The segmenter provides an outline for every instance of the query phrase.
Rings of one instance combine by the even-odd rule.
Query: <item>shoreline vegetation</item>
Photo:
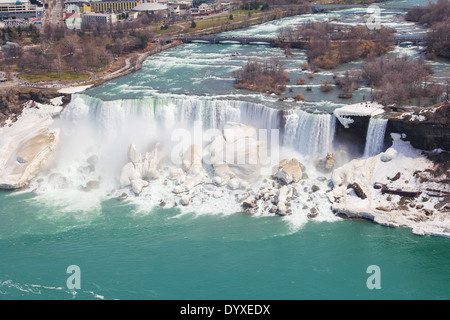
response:
[[[235,79],[235,88],[240,89],[245,89],[254,91],[265,92],[271,94],[281,94],[285,89],[290,80],[289,74],[285,71],[285,67],[279,59],[273,57],[268,59],[250,59],[243,68],[234,72]]]
[[[242,1],[242,5],[237,9],[206,17],[195,17],[182,16],[179,20],[165,19],[158,15],[141,14],[138,19],[132,21],[122,18],[115,26],[93,25],[83,25],[81,30],[70,30],[62,26],[53,26],[47,25],[40,31],[34,24],[26,27],[8,27],[0,30],[0,44],[10,41],[20,45],[10,48],[0,59],[4,61],[7,82],[0,84],[0,90],[5,88],[30,87],[42,89],[53,89],[58,87],[88,85],[95,86],[111,79],[128,74],[131,70],[127,66],[133,65],[134,61],[169,48],[168,44],[176,45],[181,43],[175,41],[177,37],[199,34],[211,34],[244,28],[287,17],[311,12],[311,2],[302,0],[298,1],[278,1],[276,5],[269,1]],[[346,3],[346,1],[319,1],[326,4]],[[365,4],[376,2],[371,0],[360,1]],[[133,71],[140,68],[138,63]]]
[[[62,26],[53,27],[48,25],[42,30],[38,30],[35,26],[0,29],[0,41],[15,41],[20,45],[9,48],[0,58],[5,62],[6,68],[4,72],[8,81],[0,83],[0,90],[4,96],[17,94],[19,88],[31,88],[44,90],[68,88],[75,92],[77,87],[92,87],[139,70],[146,57],[183,43],[176,39],[184,36],[198,34],[210,34],[243,28],[290,16],[311,13],[311,3],[307,1],[281,1],[275,6],[264,1],[254,2],[244,1],[239,9],[207,17],[190,17],[184,16],[177,20],[164,19],[157,15],[141,14],[138,19],[130,21],[123,19],[115,25],[84,25],[80,31],[69,30]],[[335,86],[340,89],[339,98],[349,98],[364,83],[372,87],[372,97],[380,101],[398,104],[405,100],[428,98],[431,103],[436,103],[439,88],[433,83],[423,90],[409,90],[421,95],[416,96],[410,92],[400,95],[394,90],[384,90],[381,86],[365,76],[373,61],[391,50],[393,30],[386,28],[371,31],[364,26],[344,27],[331,22],[309,22],[294,27],[288,26],[279,31],[277,37],[285,40],[285,55],[290,56],[290,44],[301,39],[308,58],[307,67],[312,75],[319,70],[332,70],[341,64],[362,59],[366,61],[362,69],[358,71],[348,71],[343,75],[334,75]],[[438,43],[429,39],[438,39],[450,24],[442,15],[450,6],[449,0],[440,0],[435,4],[430,4],[425,7],[414,8],[408,12],[405,19],[431,27],[427,35],[427,58],[450,56],[447,43]],[[245,89],[279,95],[284,91],[289,78],[283,70],[273,72],[253,70],[251,74],[245,76],[243,70],[249,71],[249,65],[258,66],[254,61],[249,61],[240,72],[236,72],[235,87]],[[325,4],[345,4],[349,1],[324,0],[319,2]],[[331,88],[331,83],[322,83],[321,91]],[[396,81],[387,83],[388,89],[395,86]],[[381,1],[367,0],[360,3],[367,4]],[[269,59],[259,64],[267,66]],[[305,99],[302,97],[296,97],[298,102]],[[383,92],[388,92],[388,97],[383,96]]]
[[[4,61],[7,83],[0,84],[0,88],[31,87],[45,89],[61,88],[65,86],[98,85],[104,82],[140,69],[140,64],[149,56],[180,44],[178,37],[199,34],[209,34],[245,28],[255,25],[289,16],[310,12],[310,5],[306,1],[304,5],[296,5],[281,9],[279,8],[269,9],[261,5],[258,9],[239,9],[217,15],[192,19],[183,16],[180,21],[168,21],[157,15],[141,14],[138,19],[131,21],[124,19],[114,26],[96,25],[83,25],[81,31],[70,30],[62,26],[53,27],[47,24],[43,30],[38,30],[35,26],[0,29],[0,43],[9,41],[19,44],[6,51],[0,59]]]

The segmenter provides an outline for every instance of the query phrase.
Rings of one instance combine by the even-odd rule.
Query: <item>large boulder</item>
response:
[[[233,178],[237,178],[243,181],[254,181],[259,178],[261,166],[260,159],[260,150],[261,142],[256,139],[256,128],[238,123],[229,122],[224,127],[223,132],[223,136],[218,136],[213,140],[209,146],[209,150],[211,155],[210,161],[214,169],[214,180],[216,184],[223,185]]]
[[[277,211],[276,213],[283,216],[287,214],[287,210],[286,205],[288,194],[289,188],[285,185],[279,189],[279,191],[277,201]]]
[[[228,143],[232,143],[243,138],[251,138],[255,140],[257,139],[257,133],[256,128],[244,124],[232,122],[227,122],[224,126],[223,130],[223,134],[224,138],[227,142]]]
[[[319,159],[315,161],[315,165],[317,170],[324,172],[331,172],[335,166],[336,164],[336,159],[334,153],[328,152],[325,158]]]
[[[124,187],[131,186],[132,190],[138,195],[142,192],[142,189],[148,185],[148,180],[157,179],[159,175],[158,168],[160,159],[159,150],[159,143],[157,143],[151,152],[146,152],[144,156],[137,150],[134,144],[131,144],[128,149],[128,154],[129,162],[125,164],[121,170],[120,179],[120,184],[122,188]]]
[[[205,182],[206,180],[206,174],[203,168],[202,163],[202,150],[200,146],[192,144],[181,154],[182,166],[183,169],[186,173],[183,175],[179,175],[180,180],[180,184],[173,189],[173,193],[180,193],[189,191],[196,186]],[[179,174],[180,172],[175,173]]]
[[[277,172],[275,173],[274,178],[278,180],[283,184],[288,184],[300,181],[303,175],[301,163],[295,158],[289,159],[291,160],[285,159],[280,161]]]
[[[142,191],[144,187],[148,186],[149,183],[147,181],[140,179],[136,179],[131,182],[131,186],[133,191],[136,195],[139,195]]]
[[[185,150],[181,156],[182,160],[182,167],[185,172],[189,171],[194,165],[194,169],[198,169],[198,166],[202,164],[202,151],[200,146],[192,144]]]
[[[328,152],[325,161],[325,168],[326,170],[331,171],[334,167],[336,163],[336,161],[334,153]]]
[[[169,179],[174,180],[175,180],[184,174],[184,173],[182,168],[171,168],[169,172]]]
[[[140,179],[141,175],[136,169],[134,164],[132,162],[128,162],[123,168],[122,166],[120,177],[120,184],[122,188],[125,187],[130,186],[132,181],[136,179]]]

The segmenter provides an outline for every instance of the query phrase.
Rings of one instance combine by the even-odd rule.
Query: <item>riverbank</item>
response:
[[[15,75],[12,81],[4,82],[0,88],[0,125],[4,125],[5,121],[8,119],[15,121],[22,111],[27,102],[32,101],[42,104],[49,104],[50,100],[60,96],[62,97],[62,105],[63,107],[70,102],[70,95],[74,93],[83,91],[89,88],[98,86],[106,82],[129,74],[141,69],[144,61],[150,56],[182,44],[182,41],[174,41],[163,45],[157,44],[151,46],[149,50],[138,53],[132,53],[122,58],[122,66],[119,68],[109,68],[103,72],[85,81],[77,81],[73,82],[67,81],[56,81],[33,83],[27,83],[22,81]]]
[[[332,176],[333,188],[327,195],[332,204],[332,210],[340,215],[354,219],[363,218],[388,227],[407,227],[415,234],[420,235],[432,235],[450,238],[450,190],[448,186],[449,177],[448,162],[436,158],[448,158],[448,152],[439,150],[428,153],[426,157],[423,151],[412,147],[409,142],[402,141],[400,134],[392,134],[394,141],[392,147],[381,153],[372,157],[353,160],[333,171]],[[430,161],[433,157],[435,161]]]
[[[263,48],[256,50],[252,47],[187,45],[175,50],[171,50],[149,59],[145,72],[130,76],[120,81],[113,81],[92,91],[89,95],[75,95],[71,104],[65,110],[62,122],[73,120],[73,125],[79,124],[81,119],[92,117],[86,124],[95,124],[95,131],[100,130],[103,138],[97,143],[103,146],[106,136],[114,141],[114,148],[119,151],[113,158],[109,152],[107,158],[123,159],[123,152],[128,146],[117,146],[119,139],[114,139],[114,134],[120,134],[120,139],[129,143],[138,141],[137,136],[156,138],[160,135],[168,138],[171,134],[159,133],[144,134],[145,128],[158,128],[162,126],[169,130],[180,125],[178,121],[197,119],[204,119],[207,126],[214,128],[223,128],[227,121],[237,121],[243,124],[255,125],[260,127],[281,129],[283,145],[293,149],[287,154],[286,159],[292,159],[297,150],[311,161],[320,153],[336,150],[339,163],[336,170],[345,165],[354,157],[361,158],[361,154],[341,158],[339,154],[341,146],[337,140],[337,129],[341,126],[351,134],[348,140],[351,148],[356,147],[355,134],[362,138],[359,144],[362,148],[370,136],[369,123],[376,114],[367,106],[349,106],[340,108],[332,114],[319,114],[310,109],[302,111],[304,103],[292,104],[290,110],[283,110],[284,102],[279,104],[282,108],[277,108],[276,97],[264,95],[267,103],[262,104],[250,102],[246,95],[233,101],[227,100],[233,93],[233,98],[242,91],[231,89],[229,77],[225,79],[237,65],[243,65],[249,56],[254,55],[256,51],[267,56],[276,51],[271,48]],[[100,173],[105,178],[104,165],[97,166],[100,170],[95,174],[94,153],[99,149],[97,145],[84,150],[89,150],[88,159],[76,160],[76,174],[71,170],[62,179],[60,175],[43,175],[49,179],[43,183],[32,179],[44,193],[48,186],[58,188],[70,182],[74,190],[89,191],[102,184],[103,179],[99,179]],[[315,219],[322,219],[324,214],[334,218],[330,208],[330,203],[325,196],[325,191],[332,187],[329,183],[331,173],[313,179],[307,178],[297,186],[295,190],[304,190],[303,198],[298,199],[298,207],[291,208],[292,215],[301,219],[306,218],[308,213]],[[161,181],[145,181],[147,176],[154,176],[151,172],[140,173],[141,178],[131,181],[133,190],[121,190],[118,197],[125,193],[128,200],[139,201],[156,194],[166,208],[175,203],[180,204],[179,200],[172,192],[178,185],[170,183],[170,172],[160,171]],[[220,195],[229,193],[229,188],[242,187],[244,184],[230,178],[230,184],[209,189],[210,183],[201,183],[198,191],[180,205],[198,213],[202,208],[190,205],[190,199],[200,199],[211,206],[208,210],[214,211],[215,206],[222,208],[218,199],[223,199],[225,204],[235,203],[229,211],[240,212],[254,205],[253,198],[248,200],[245,208]],[[146,56],[135,55],[133,59],[123,63],[118,69],[109,73],[111,78],[140,67]],[[270,210],[288,215],[288,204],[278,212],[272,205],[275,200],[262,195],[265,199],[257,204],[263,215],[271,215]],[[78,139],[79,135],[89,134],[89,130],[78,130],[73,145],[67,147],[67,141],[71,141],[73,135],[65,128],[60,130],[71,137],[62,144],[70,154],[84,142]],[[409,123],[411,119],[421,119],[428,114],[400,115],[403,124]],[[69,94],[79,90],[86,89],[89,85],[78,87],[69,87],[57,90],[57,92]],[[12,164],[24,166],[23,156],[11,158]],[[289,64],[289,71],[297,69],[303,56]],[[360,122],[352,118],[364,118],[365,125],[358,131],[355,125]],[[315,172],[311,164],[306,164],[308,169],[305,173],[311,178]],[[273,181],[268,179],[268,185],[259,184],[256,188],[274,188]],[[410,166],[425,172],[430,168],[415,163]],[[352,181],[345,185],[344,194],[356,189],[347,187],[356,181]],[[121,168],[106,173],[110,179],[111,172],[116,172],[112,179],[117,183],[117,172]],[[273,192],[283,196],[285,190],[278,186]],[[373,148],[378,154],[389,145]],[[310,196],[315,202],[313,207],[308,205]],[[414,211],[422,210],[416,207],[422,203],[413,203]],[[96,142],[96,135],[84,140]],[[441,119],[439,111],[433,113],[437,119]],[[149,121],[141,126],[134,125],[141,121]],[[378,111],[391,112],[384,108],[377,108]],[[233,191],[237,194],[244,196],[243,191]],[[417,186],[407,179],[409,186]],[[228,89],[222,91],[226,81]],[[179,91],[184,95],[174,97]],[[336,206],[336,211],[346,209]],[[361,173],[349,173],[354,176]],[[9,184],[14,187],[21,184]],[[396,206],[402,206],[399,200]],[[159,99],[161,93],[165,98]],[[133,163],[137,168],[142,166]],[[199,180],[188,180],[192,183]],[[159,192],[165,188],[164,194]],[[159,205],[159,201],[151,204]],[[387,175],[384,180],[392,177]],[[318,136],[326,131],[324,136]],[[131,177],[137,176],[132,172]]]

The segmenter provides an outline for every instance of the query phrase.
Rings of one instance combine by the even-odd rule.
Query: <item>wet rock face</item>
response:
[[[387,127],[387,136],[390,136],[390,133],[402,133],[406,135],[405,140],[410,142],[412,146],[418,149],[425,150],[441,149],[450,150],[450,103],[445,103],[434,106],[420,109],[413,112],[405,112],[392,116],[389,120]]]
[[[437,105],[424,108],[418,108],[412,111],[400,112],[390,117],[386,128],[385,143],[392,146],[391,133],[398,133],[406,135],[405,140],[410,142],[412,146],[418,149],[425,150],[441,149],[450,150],[450,103],[442,103]],[[363,152],[366,140],[366,136],[370,117],[364,116],[353,116],[351,125],[346,129],[338,120],[336,123],[336,132],[335,139],[336,143],[348,146],[352,145],[353,150],[349,151]]]
[[[291,183],[300,181],[303,175],[302,168],[302,164],[295,158],[289,159],[291,160],[285,159],[280,161],[279,165],[278,170],[274,176],[277,180],[281,183],[286,185]]]
[[[388,130],[391,132],[397,132],[406,134],[405,140],[409,141],[414,148],[425,150],[431,150],[440,148],[446,150],[450,150],[450,125],[446,126],[442,126],[428,123],[423,123],[415,125],[399,121],[391,121],[388,125]]]
[[[352,124],[350,124],[349,128],[345,128],[339,121],[336,121],[336,131],[335,140],[337,144],[348,146],[352,146],[356,152],[362,153],[364,150],[366,140],[366,136],[368,128],[370,117],[368,116],[353,116],[352,119],[354,120]],[[348,151],[353,151],[352,149]]]

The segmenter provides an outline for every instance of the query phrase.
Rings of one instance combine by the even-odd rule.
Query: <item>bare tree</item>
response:
[[[365,63],[363,66],[362,78],[372,87],[377,89],[373,95],[374,99],[383,104],[388,105],[393,103],[400,104],[408,99],[415,98],[428,97],[437,99],[439,88],[442,94],[442,89],[431,81],[429,80],[432,73],[432,68],[421,59],[415,60],[411,60],[405,57],[399,58],[379,58]]]

